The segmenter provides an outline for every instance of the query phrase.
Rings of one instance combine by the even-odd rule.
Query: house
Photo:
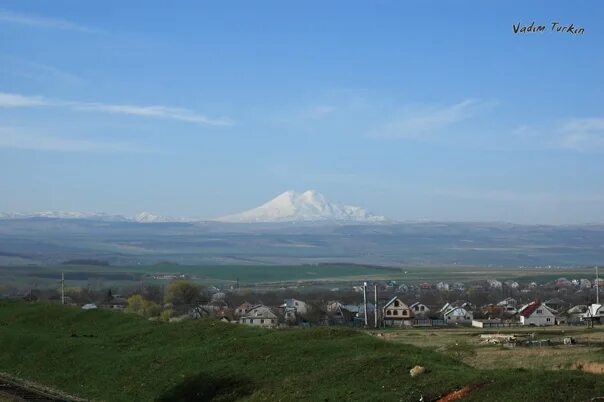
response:
[[[221,303],[225,301],[226,295],[224,292],[217,292],[211,295],[211,303]]]
[[[579,282],[579,288],[582,289],[590,289],[592,286],[592,284],[590,280],[586,279],[580,279]]]
[[[465,286],[464,284],[460,282],[457,282],[453,284],[452,288],[454,291],[461,292],[465,291]]]
[[[521,285],[517,282],[512,280],[509,280],[504,282],[507,287],[513,289],[518,289],[520,286]]]
[[[444,282],[438,282],[436,285],[437,290],[442,291],[448,291],[450,290],[450,286],[448,283]]]
[[[92,310],[97,309],[97,305],[93,303],[87,303],[89,304],[85,304],[80,308],[83,310]]]
[[[567,303],[563,300],[558,298],[553,298],[542,303],[545,304],[549,308],[555,312],[560,311],[566,304]]]
[[[350,325],[354,324],[356,318],[357,318],[359,310],[359,306],[355,305],[345,305],[339,304],[336,309],[331,315],[331,323],[338,325]]]
[[[429,315],[430,311],[429,307],[419,302],[416,302],[409,306],[413,313],[414,317],[420,318],[421,317],[425,317]]]
[[[338,310],[342,305],[343,304],[337,301],[328,301],[326,305],[326,312],[329,313],[334,313],[338,311]]]
[[[561,277],[556,280],[554,284],[557,288],[565,287],[569,287],[572,286],[572,282],[567,279],[568,278]]]
[[[253,306],[252,304],[248,302],[245,302],[240,305],[240,306],[236,308],[234,312],[235,316],[242,316],[246,314]]]
[[[513,298],[509,297],[497,303],[498,305],[503,306],[511,306],[515,308],[517,305],[517,300]]]
[[[501,316],[504,314],[505,310],[504,306],[502,306],[498,304],[489,304],[481,307],[481,312],[486,316],[490,317],[497,316]]]
[[[306,303],[302,301],[293,298],[291,299],[286,299],[283,304],[279,306],[283,311],[284,316],[285,320],[289,323],[294,323],[298,321],[300,317],[305,315],[308,311],[308,307]]]
[[[431,283],[427,282],[423,282],[419,284],[419,289],[422,290],[429,290],[433,287]]]
[[[477,308],[476,307],[475,305],[467,301],[461,300],[457,300],[451,303],[447,302],[438,312],[438,314],[442,315],[445,311],[449,310],[452,307],[460,307],[468,311],[473,311]]]
[[[517,313],[517,303],[516,299],[509,297],[497,303],[497,305],[501,307],[503,313],[509,315],[513,315]]]
[[[502,282],[499,281],[495,279],[488,279],[487,282],[490,288],[495,289],[501,289],[502,287]]]
[[[602,304],[594,304],[596,303],[589,305],[583,316],[585,320],[586,319],[597,321],[601,321],[601,318],[604,317],[604,309],[602,309]]]
[[[520,321],[521,325],[530,325],[541,326],[556,325],[556,318],[554,312],[546,305],[536,300],[520,308],[518,311],[520,315]]]
[[[471,324],[475,314],[471,312],[473,311],[460,306],[453,305],[447,302],[441,310],[440,308],[440,313],[442,317],[444,322],[448,325],[455,324]]]
[[[276,314],[268,307],[263,305],[256,305],[239,318],[239,323],[242,324],[254,326],[269,327],[276,327],[278,323],[278,318]]]
[[[403,302],[398,296],[395,296],[383,306],[383,317],[384,325],[403,325],[406,320],[410,326],[413,316],[413,312],[408,305]]]
[[[295,310],[296,313],[302,315],[306,314],[308,311],[308,304],[303,301],[291,298],[292,299],[287,299],[285,300],[283,305],[281,305],[282,308]]]
[[[451,306],[442,312],[442,317],[446,325],[459,324],[471,324],[473,319],[473,312],[462,307]]]
[[[107,302],[103,304],[103,307],[116,310],[124,310],[128,307],[128,303],[127,299],[118,295],[115,295]]]
[[[583,318],[588,309],[588,305],[576,305],[567,310],[566,315],[566,322],[569,324],[581,324],[584,320]]]

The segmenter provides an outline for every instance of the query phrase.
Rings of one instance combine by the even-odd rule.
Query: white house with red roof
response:
[[[547,326],[556,324],[556,317],[553,311],[548,307],[540,302],[535,300],[522,307],[518,311],[521,325]]]

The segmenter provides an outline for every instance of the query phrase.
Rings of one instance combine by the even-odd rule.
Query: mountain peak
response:
[[[383,222],[385,218],[371,213],[362,208],[332,203],[322,194],[315,190],[308,190],[302,193],[287,191],[258,207],[236,214],[225,216],[217,219],[218,221],[247,223],[254,222],[302,222],[325,221],[370,222]]]

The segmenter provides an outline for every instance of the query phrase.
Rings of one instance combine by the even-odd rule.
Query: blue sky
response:
[[[366,1],[301,2],[263,1],[190,2],[118,1],[17,1],[0,2],[0,212],[67,210],[132,214],[145,210],[167,215],[210,218],[253,207],[286,190],[317,189],[333,200],[364,207],[376,213],[402,220],[507,221],[525,223],[576,223],[604,221],[604,5],[599,1],[436,2]],[[513,23],[550,25],[553,20],[586,28],[583,35],[550,32],[520,35],[512,33]]]

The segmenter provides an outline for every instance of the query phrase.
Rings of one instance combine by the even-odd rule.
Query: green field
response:
[[[457,282],[467,282],[492,278],[502,280],[513,279],[525,282],[535,280],[542,283],[564,276],[571,278],[593,278],[594,274],[593,269],[532,269],[452,266],[448,267],[387,267],[346,264],[295,265],[190,265],[159,264],[153,265],[119,266],[61,265],[43,266],[0,266],[0,283],[5,286],[42,288],[57,287],[61,276],[61,272],[65,272],[67,286],[118,287],[137,286],[142,279],[147,283],[159,284],[166,281],[150,279],[153,274],[184,274],[196,282],[208,285],[233,285],[238,280],[242,286],[281,283],[311,283],[316,286],[321,284],[328,285],[349,282],[361,282],[365,280],[395,280],[400,283],[404,282],[415,283],[426,281],[434,283],[438,281]]]
[[[468,385],[475,387],[466,400],[514,401],[533,400],[564,401],[569,400],[580,401],[604,395],[604,377],[575,370],[477,369],[429,348],[384,341],[357,330],[326,328],[299,330],[264,330],[206,320],[191,321],[174,324],[147,321],[137,316],[107,311],[88,311],[48,304],[30,304],[0,301],[0,371],[88,399],[110,401],[185,400],[310,400],[315,401],[366,400],[405,401],[432,400]],[[415,378],[410,377],[409,369],[416,365],[426,366],[427,373]]]

